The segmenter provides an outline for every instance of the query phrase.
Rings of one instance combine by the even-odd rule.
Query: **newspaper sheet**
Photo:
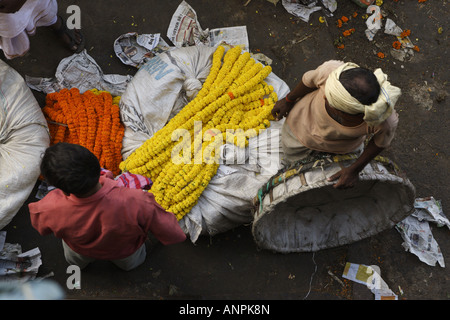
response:
[[[49,93],[61,90],[63,88],[71,88],[75,87],[79,89],[81,93],[95,88],[99,90],[105,90],[109,92],[114,96],[121,96],[125,90],[128,83],[133,77],[129,75],[125,76],[116,74],[104,74],[100,67],[92,57],[84,50],[80,53],[74,54],[62,60],[59,64],[56,71],[55,78],[44,78],[25,76],[26,83],[32,89],[46,93]]]
[[[434,222],[441,226],[445,225],[450,228],[450,223],[443,213],[439,202],[432,197],[416,199],[414,205],[416,209],[415,212],[396,225],[396,228],[400,233],[404,241],[402,245],[406,250],[416,255],[423,262],[431,266],[435,266],[437,262],[441,267],[445,267],[444,259],[439,246],[434,238],[428,222]]]
[[[39,248],[35,248],[23,253],[20,245],[7,243],[5,241],[6,235],[6,231],[2,231],[0,234],[0,245],[1,249],[0,254],[0,283],[11,282],[23,282],[35,279],[39,269],[42,263],[41,258],[41,254]]]
[[[135,32],[131,32],[122,35],[117,38],[114,43],[114,50],[116,55],[124,64],[133,66],[138,68],[147,62],[151,58],[160,53],[173,49],[161,37],[159,33],[155,34],[139,34]]]
[[[197,19],[197,15],[195,11],[186,1],[182,1],[175,12],[171,19],[167,33],[167,36],[176,47],[180,47],[198,45],[210,45],[209,34],[209,29],[203,30],[200,25]]]
[[[420,198],[415,199],[414,206],[416,209],[412,215],[416,217],[420,221],[427,221],[436,223],[438,227],[447,226],[450,230],[450,222],[448,218],[444,215],[440,201],[438,201],[432,197]]]
[[[211,30],[207,29],[203,30],[200,25],[197,19],[197,15],[195,11],[186,1],[182,1],[172,17],[167,33],[167,36],[176,47],[181,47],[199,45],[214,47],[220,44],[226,44],[232,46],[240,45],[244,51],[249,51],[248,35],[246,26],[239,26],[223,28],[216,28]]]
[[[333,12],[337,10],[337,0],[321,0],[320,2],[317,0],[283,0],[282,3],[286,10],[290,13],[300,18],[304,21],[308,23],[310,14],[320,9],[312,9],[322,4],[324,11],[325,15],[329,16],[333,16]]]
[[[398,300],[398,296],[392,291],[386,283],[381,277],[380,267],[376,266],[367,266],[367,265],[351,263],[347,262],[342,275],[345,278],[353,281],[367,286],[371,291],[374,295],[375,300]]]
[[[308,22],[312,13],[318,11],[322,9],[322,7],[318,6],[316,6],[317,1],[314,1],[307,5],[300,4],[299,1],[291,0],[282,0],[282,4],[284,8],[285,8],[287,12],[299,18],[305,22]]]
[[[249,51],[249,44],[247,30],[246,26],[236,26],[238,27],[233,27],[212,29],[209,33],[210,41],[210,46],[214,47],[220,44],[225,44],[233,46],[239,45],[245,51]]]
[[[404,37],[401,36],[403,29],[398,26],[393,20],[387,18],[386,20],[384,33],[391,35],[396,36],[397,40],[401,43],[401,48],[397,49],[391,48],[391,54],[394,58],[398,60],[403,61],[407,60],[414,56],[414,50],[412,49],[414,45],[411,40],[408,36]]]

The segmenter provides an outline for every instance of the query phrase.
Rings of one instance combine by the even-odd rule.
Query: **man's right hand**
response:
[[[277,121],[282,119],[283,117],[287,117],[288,114],[291,110],[295,104],[295,102],[288,102],[285,98],[281,100],[277,101],[272,110],[272,114],[273,116]]]

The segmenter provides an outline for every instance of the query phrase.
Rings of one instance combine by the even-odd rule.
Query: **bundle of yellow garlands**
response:
[[[87,91],[81,94],[77,88],[63,89],[58,92],[47,94],[46,99],[46,104],[42,110],[46,118],[50,132],[51,140],[51,145],[61,142],[67,142],[83,146],[90,150],[99,160],[100,166],[111,171],[115,176],[120,173],[119,165],[122,160],[122,156],[121,152],[124,133],[124,127],[120,120],[120,115],[118,103],[121,97],[114,97],[109,93],[105,91],[99,91],[95,89]]]
[[[230,48],[225,55],[225,47],[219,46],[214,53],[210,72],[197,96],[163,127],[137,149],[124,161],[120,164],[120,170],[143,175],[152,179],[153,183],[151,190],[156,200],[163,208],[175,214],[178,220],[182,219],[192,208],[217,171],[219,164],[218,148],[225,142],[235,143],[238,147],[245,147],[248,143],[248,138],[258,135],[260,130],[270,127],[271,111],[278,98],[272,87],[263,81],[272,71],[270,66],[264,67],[251,58],[248,52],[241,53],[241,47]],[[183,161],[174,161],[174,156],[181,152]],[[184,139],[180,142],[172,141],[179,139],[181,134]]]

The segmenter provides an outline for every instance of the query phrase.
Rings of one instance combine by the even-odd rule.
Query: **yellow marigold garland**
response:
[[[124,133],[124,127],[120,120],[120,114],[119,105],[120,97],[112,97],[110,93],[94,89],[81,94],[77,88],[63,89],[59,92],[51,93],[46,96],[46,104],[43,109],[50,130],[51,140],[51,145],[61,142],[67,142],[82,145],[91,151],[99,160],[101,166],[106,169],[110,170],[115,175],[120,174],[119,164],[122,160],[121,150]]]
[[[192,208],[218,170],[218,148],[225,142],[233,143],[242,148],[248,144],[248,138],[258,135],[260,131],[270,126],[271,111],[277,99],[276,92],[264,80],[272,71],[270,66],[265,67],[251,58],[248,52],[241,53],[241,48],[237,46],[225,52],[224,47],[219,46],[213,55],[212,64],[209,74],[197,96],[191,101],[161,129],[145,142],[120,164],[120,170],[147,176],[154,182],[151,190],[160,206],[175,214],[178,220],[182,219]],[[177,164],[171,161],[172,150],[186,150],[179,147],[191,144],[190,162]],[[186,129],[190,135],[190,141],[172,141],[172,135],[176,129]],[[234,134],[227,135],[226,130],[234,130]],[[201,133],[196,123],[201,122]]]

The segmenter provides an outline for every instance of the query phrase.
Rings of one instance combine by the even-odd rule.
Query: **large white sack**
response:
[[[165,125],[170,118],[195,97],[209,73],[215,48],[194,46],[180,48],[165,52],[151,59],[138,71],[122,96],[120,104],[121,115],[125,128],[122,153],[125,159],[155,133]],[[257,163],[220,165],[217,175],[212,179],[200,198],[196,206],[180,221],[180,225],[194,243],[200,235],[208,234],[212,235],[226,231],[243,224],[249,223],[253,220],[251,211],[252,201],[258,190],[280,167],[279,159],[280,151],[278,145],[272,150],[266,150],[265,140],[269,139],[278,141],[282,122],[273,122],[267,138],[259,137],[250,139],[259,141],[262,147],[250,142],[248,149],[257,154]],[[272,85],[279,97],[283,97],[290,91],[286,83],[272,73],[265,79],[268,84]]]
[[[121,118],[125,126],[125,133],[122,152],[125,159],[147,139],[164,126],[168,120],[194,98],[201,88],[203,83],[208,75],[211,66],[212,58],[215,48],[205,47],[187,47],[169,51],[156,56],[151,59],[141,67],[127,87],[120,101]]]
[[[4,62],[0,60],[0,230],[10,222],[29,196],[39,176],[41,158],[50,141],[46,120],[35,98],[22,77]]]

